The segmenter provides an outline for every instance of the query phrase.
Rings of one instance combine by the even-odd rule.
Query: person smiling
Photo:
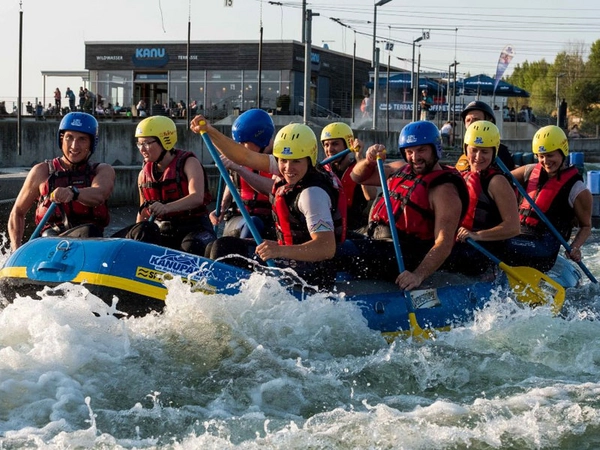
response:
[[[591,218],[593,201],[591,193],[586,187],[576,167],[567,165],[569,150],[568,140],[563,130],[557,126],[551,125],[542,128],[535,134],[532,143],[532,150],[539,162],[519,167],[511,172],[517,181],[521,183],[535,203],[566,241],[570,240],[574,221],[578,224],[578,230],[570,245],[572,251],[566,256],[577,262],[581,260],[581,247],[591,234]],[[542,271],[548,271],[554,264],[560,248],[560,243],[531,206],[524,198],[519,205],[521,232],[519,236],[508,241],[507,256],[507,264],[530,266]]]
[[[464,216],[468,202],[467,190],[463,180],[455,169],[440,164],[442,149],[440,131],[431,121],[417,121],[404,126],[399,137],[399,149],[404,160],[387,163],[384,167],[394,217],[389,220],[383,197],[372,207],[368,233],[369,239],[354,241],[364,261],[362,277],[377,278],[393,281],[404,291],[416,288],[442,265],[451,252],[458,226]],[[377,165],[377,158],[385,159],[386,148],[382,145],[376,144],[368,148],[365,160],[358,162],[352,173],[352,178],[355,182],[375,186],[381,185]],[[395,258],[394,243],[391,239],[390,222],[397,228],[406,270],[399,274]]]
[[[214,259],[235,253],[249,259],[255,254],[263,261],[274,260],[278,267],[293,267],[297,274],[310,284],[322,289],[329,289],[335,281],[335,265],[332,259],[336,252],[337,244],[344,241],[346,230],[346,199],[336,176],[317,165],[317,139],[311,128],[303,124],[290,124],[284,127],[276,134],[271,155],[252,151],[224,135],[209,124],[203,116],[197,116],[191,121],[190,128],[196,133],[207,132],[217,149],[232,162],[263,172],[273,173],[274,177],[273,189],[270,197],[278,241],[265,240],[257,246],[253,240],[230,237],[223,237],[214,242],[207,251],[206,256]],[[252,268],[246,259],[228,258],[229,263]]]
[[[12,251],[21,245],[24,233],[26,214],[37,200],[35,223],[40,224],[52,202],[59,204],[54,213],[46,223],[41,235],[68,235],[72,237],[102,237],[104,228],[111,222],[106,201],[112,192],[115,180],[115,171],[110,165],[102,163],[90,163],[89,160],[98,145],[98,123],[94,117],[85,113],[73,112],[64,116],[60,123],[57,135],[57,143],[62,152],[62,156],[36,164],[29,172],[10,213],[8,228]]]
[[[471,123],[465,134],[463,148],[467,163],[460,173],[467,185],[469,193],[469,208],[457,232],[457,241],[450,256],[444,265],[443,269],[460,272],[469,275],[479,275],[495,265],[485,256],[466,242],[467,238],[481,242],[484,247],[496,254],[503,251],[505,240],[518,235],[520,230],[517,200],[514,189],[502,171],[496,166],[495,162],[500,144],[500,133],[495,124],[489,121],[482,120]]]

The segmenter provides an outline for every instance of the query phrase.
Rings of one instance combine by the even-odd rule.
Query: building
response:
[[[89,72],[89,89],[104,100],[104,106],[109,106],[134,107],[143,99],[148,108],[157,101],[176,111],[177,104],[195,101],[199,112],[227,115],[259,106],[264,109],[276,111],[289,109],[290,114],[302,114],[304,95],[304,45],[298,42],[264,42],[260,51],[258,42],[190,42],[188,63],[188,43],[181,42],[86,42],[85,67]],[[353,102],[357,108],[363,96],[363,87],[369,79],[370,62],[323,48],[311,47],[311,116],[351,117]],[[258,99],[259,89],[261,93],[260,105]],[[259,66],[261,74],[259,83]]]

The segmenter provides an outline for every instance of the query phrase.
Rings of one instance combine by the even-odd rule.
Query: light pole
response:
[[[560,106],[559,99],[559,78],[563,77],[566,73],[560,73],[556,75],[555,94],[556,107],[557,115],[557,121],[556,125],[560,127],[560,117],[559,110]]]
[[[419,42],[424,39],[424,35],[412,41],[412,58],[411,81],[412,106],[412,114],[411,119],[413,122],[417,120],[416,118],[417,114],[417,100],[418,84],[418,80],[415,80],[415,72],[414,68],[415,64],[415,44]]]
[[[310,117],[311,110],[310,109],[310,101],[311,63],[311,58],[312,48],[311,44],[312,40],[312,16],[319,16],[319,13],[313,13],[311,9],[307,9],[305,19],[306,24],[305,27],[305,34],[306,32],[305,40],[304,83],[304,102],[303,118],[304,124],[308,124]]]
[[[394,45],[388,41],[386,44],[386,49],[388,52],[387,68],[386,87],[386,137],[389,136],[390,128],[390,98],[389,100],[390,92],[390,63],[391,53],[393,50]]]
[[[452,92],[453,102],[450,101],[450,93],[448,90],[448,97],[447,101],[448,105],[448,121],[454,122],[455,115],[454,110],[456,106],[456,86],[457,70],[457,66],[460,62],[455,61],[449,65],[449,69],[448,78],[450,80],[450,75],[452,68],[454,68],[453,79],[453,87]],[[456,127],[452,125],[452,142],[455,142],[456,131]],[[450,88],[450,81],[448,84]]]
[[[377,24],[376,26],[377,20],[377,8],[378,6],[382,6],[392,1],[393,0],[380,0],[374,4],[374,10],[373,31],[373,35],[372,58],[372,66],[374,69],[376,61],[375,55],[376,51],[376,38],[377,40],[376,34]]]
[[[429,39],[430,35],[430,31],[423,31],[421,36],[413,41],[412,46],[412,61],[411,82],[411,86],[413,101],[412,122],[416,121],[417,103],[417,95],[419,84],[418,75],[415,81],[415,72],[414,68],[415,62],[415,44],[423,40]]]
[[[379,73],[379,48],[376,48],[375,53],[374,79],[373,95],[372,102],[372,129],[375,130],[377,129],[377,123],[378,101],[378,95]]]

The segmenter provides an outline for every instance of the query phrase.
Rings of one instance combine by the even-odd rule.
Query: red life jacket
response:
[[[572,166],[560,171],[555,177],[549,178],[542,165],[538,163],[534,167],[527,180],[526,189],[527,193],[554,226],[567,240],[572,230],[572,222],[575,217],[574,209],[569,205],[568,198],[573,185],[578,181],[583,180],[576,167]],[[538,231],[546,231],[546,226],[533,209],[527,200],[523,199],[519,208],[521,226]]]
[[[347,208],[351,209],[354,203],[354,192],[356,188],[357,184],[355,181],[353,181],[350,175],[353,169],[356,164],[356,161],[353,161],[340,177],[338,172],[337,174],[342,184],[345,193],[347,198]]]
[[[177,149],[174,149],[175,156],[161,175],[160,180],[155,180],[153,171],[155,163],[151,162],[146,163],[143,168],[143,178],[139,188],[142,195],[145,201],[141,209],[148,207],[152,202],[159,201],[166,204],[177,200],[189,195],[188,180],[183,170],[186,160],[191,157],[197,158],[193,153]],[[190,210],[176,212],[160,218],[168,220],[181,220],[186,218],[199,217],[207,214],[207,205],[211,202],[212,198],[208,185],[208,180],[203,165],[202,167],[204,178],[204,196],[203,203],[199,206]]]
[[[250,215],[261,216],[271,216],[271,212],[272,210],[269,196],[256,191],[243,177],[236,173],[237,185],[239,186],[241,199],[250,214]],[[271,174],[267,172],[253,171],[266,178],[271,179]]]
[[[49,176],[41,188],[41,195],[38,201],[35,217],[36,224],[40,223],[51,203],[49,196],[55,188],[73,186],[80,189],[90,187],[96,174],[98,163],[92,164],[87,163],[80,165],[74,170],[65,169],[62,165],[59,157],[44,161],[48,164]],[[105,202],[95,207],[90,207],[76,201],[67,203],[62,203],[45,225],[44,230],[55,226],[62,232],[73,227],[86,224],[93,224],[102,230],[109,224],[110,220],[109,210]]]
[[[423,175],[413,173],[411,165],[407,164],[395,173],[387,180],[391,203],[397,229],[409,236],[413,236],[421,240],[430,240],[434,238],[434,213],[429,201],[429,191],[440,184],[452,183],[457,187],[461,201],[461,220],[464,216],[468,202],[468,193],[464,182],[458,173],[454,168],[442,166],[442,170],[436,170]],[[370,222],[390,225],[383,196],[381,197],[372,209]]]
[[[492,178],[497,175],[504,176],[502,172],[496,167],[490,166],[486,170],[479,172],[473,172],[469,170],[459,172],[467,184],[469,196],[469,205],[461,226],[469,230],[474,231],[491,228],[501,223],[502,218],[497,206],[489,194],[489,184]]]
[[[299,182],[290,187],[283,178],[274,184],[271,199],[273,207],[273,216],[275,223],[279,245],[295,245],[310,241],[311,237],[307,227],[305,218],[298,207],[299,195],[303,190],[314,186],[322,188],[331,198],[331,212],[334,224],[334,231],[337,243],[345,241],[346,231],[346,199],[339,180],[332,172],[315,169],[311,167],[307,173]]]

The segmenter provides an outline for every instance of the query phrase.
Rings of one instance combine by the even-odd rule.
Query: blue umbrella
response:
[[[494,95],[494,90],[495,81],[492,77],[482,74],[466,78],[461,82],[457,83],[458,86],[463,88],[464,94],[471,95],[483,95],[490,96]],[[496,96],[509,97],[530,97],[530,94],[526,91],[500,79],[495,94]]]
[[[390,88],[409,88],[411,84],[411,74],[407,72],[399,73],[390,76],[389,80]],[[434,80],[426,78],[419,78],[419,89],[425,89],[434,92],[445,92],[445,85],[438,83]],[[379,77],[379,86],[385,86],[387,81],[387,77]],[[371,88],[375,85],[370,80],[366,85],[366,87]]]

